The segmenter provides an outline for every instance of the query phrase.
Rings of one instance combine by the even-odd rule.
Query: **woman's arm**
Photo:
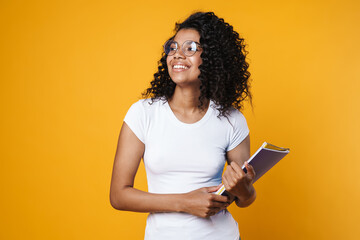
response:
[[[202,217],[208,217],[227,207],[229,203],[227,197],[215,195],[210,192],[217,191],[218,187],[213,187],[203,188],[184,194],[155,194],[146,192],[133,188],[135,176],[145,149],[145,145],[141,142],[126,124],[124,123],[120,132],[117,149],[114,161],[110,192],[110,203],[115,209],[139,212],[185,212]]]
[[[239,145],[227,153],[227,157],[228,165],[226,170],[223,175],[222,179],[226,190],[234,196],[236,197],[236,202],[237,206],[242,207],[246,207],[250,205],[254,201],[256,197],[256,192],[252,184],[255,174],[254,170],[251,165],[246,162],[250,157],[250,139],[249,134]],[[247,173],[244,172],[241,168],[245,162]]]

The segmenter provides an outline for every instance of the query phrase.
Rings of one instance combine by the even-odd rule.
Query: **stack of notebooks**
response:
[[[253,167],[256,174],[253,183],[254,183],[276,164],[284,157],[289,153],[289,148],[284,148],[273,145],[266,142],[264,142],[262,146],[255,152],[247,162]],[[228,195],[223,184],[220,189],[216,192],[216,194],[221,195]],[[247,171],[244,165],[242,168],[245,173],[247,172]]]

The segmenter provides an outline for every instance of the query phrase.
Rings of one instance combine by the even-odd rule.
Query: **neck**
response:
[[[207,98],[204,102],[204,110],[200,110],[198,107],[200,103],[199,100],[200,95],[200,91],[199,89],[189,88],[181,88],[177,86],[175,89],[173,96],[169,99],[169,104],[170,104],[172,108],[176,109],[178,111],[185,113],[193,113],[200,112],[206,110],[209,102]]]

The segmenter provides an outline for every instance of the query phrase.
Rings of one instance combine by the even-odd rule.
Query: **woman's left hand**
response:
[[[237,201],[236,202],[238,206],[245,207],[251,204],[255,199],[255,190],[252,184],[255,176],[255,172],[252,166],[245,161],[245,165],[247,172],[246,174],[239,165],[233,160],[230,165],[228,165],[226,170],[222,178],[223,183],[227,192],[237,197]]]

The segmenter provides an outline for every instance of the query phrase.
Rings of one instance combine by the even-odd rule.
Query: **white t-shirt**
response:
[[[249,133],[245,117],[238,110],[233,109],[228,117],[218,118],[218,110],[214,109],[215,104],[211,101],[207,112],[198,122],[191,124],[181,122],[173,113],[167,101],[158,99],[151,104],[151,99],[143,99],[133,104],[127,113],[124,120],[137,137],[145,144],[144,162],[147,176],[148,192],[160,194],[185,193],[204,187],[216,186],[220,184],[223,170],[226,161],[225,154],[243,141]],[[218,240],[239,240],[239,232],[237,223],[226,209],[209,218],[202,218],[185,213],[149,213],[145,233],[145,240],[201,240],[205,239]]]

